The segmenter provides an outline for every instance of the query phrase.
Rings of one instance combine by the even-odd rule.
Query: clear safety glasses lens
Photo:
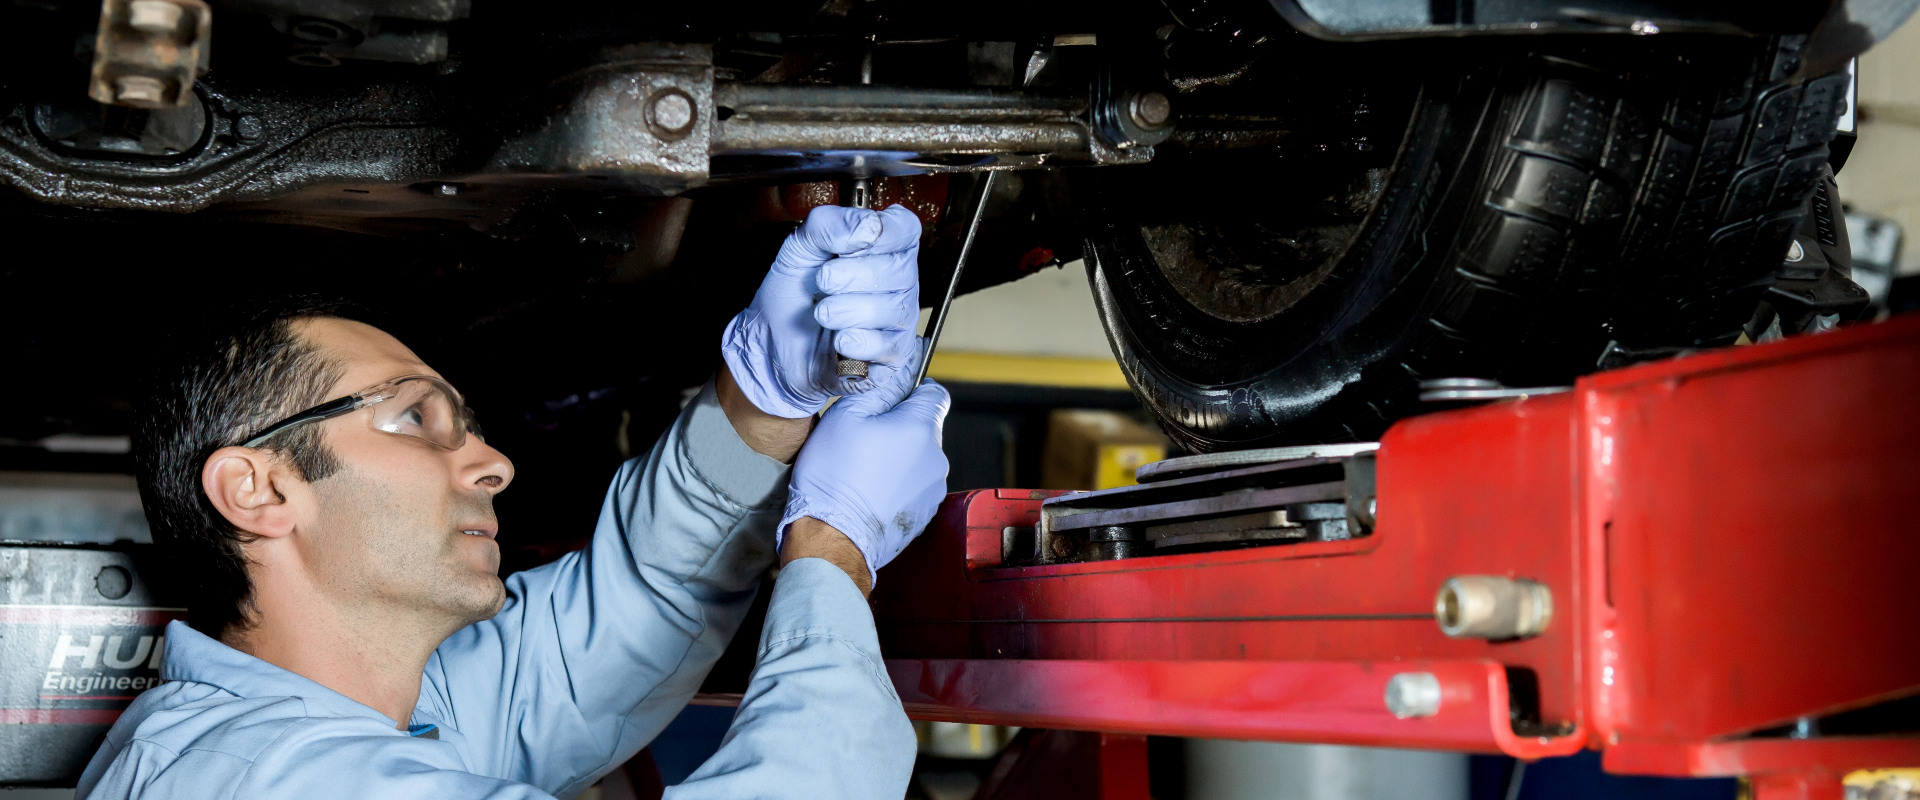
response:
[[[485,441],[473,412],[460,401],[451,386],[431,377],[416,376],[399,379],[359,394],[357,404],[370,410],[372,428],[380,431],[423,439],[450,450],[457,450],[464,446],[468,432]]]

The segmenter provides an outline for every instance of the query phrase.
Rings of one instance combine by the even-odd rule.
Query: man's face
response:
[[[310,485],[311,501],[298,510],[299,550],[320,591],[332,602],[349,606],[364,605],[443,620],[454,629],[495,615],[505,601],[492,497],[513,479],[512,462],[477,437],[468,436],[462,448],[453,452],[421,439],[376,431],[364,409],[322,423],[323,439],[342,466],[331,475]],[[345,367],[345,374],[326,397],[339,397],[403,375],[438,375],[395,338],[369,325],[337,319],[313,319],[297,324],[299,334]]]

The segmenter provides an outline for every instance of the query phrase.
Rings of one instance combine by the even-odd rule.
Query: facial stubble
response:
[[[451,631],[492,617],[504,604],[504,587],[498,575],[498,549],[493,549],[487,569],[477,566],[471,548],[484,545],[468,542],[457,527],[480,520],[493,520],[490,494],[452,495],[382,479],[349,466],[313,485],[323,510],[324,527],[316,541],[315,564],[323,589],[341,602],[366,605],[384,612],[423,616],[441,621]]]

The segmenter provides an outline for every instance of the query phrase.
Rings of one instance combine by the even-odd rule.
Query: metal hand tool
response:
[[[925,381],[934,348],[939,338],[958,287],[998,172],[988,172],[985,178],[951,278],[943,299],[930,319],[926,335],[926,349],[916,374],[915,386]],[[870,179],[857,178],[852,181],[852,206],[859,208],[872,208],[872,195]],[[841,357],[837,363],[837,373],[841,378],[854,379],[867,377],[868,362]]]
[[[869,366],[867,362],[840,356],[836,365],[836,375],[843,380],[865,379],[868,375]],[[870,178],[860,177],[852,180],[851,197],[851,205],[856,208],[871,209],[873,204],[871,182]]]
[[[982,182],[980,192],[943,300],[929,320],[924,354],[916,376],[915,386],[925,382],[934,351],[960,284],[961,278],[999,171],[989,171]],[[1030,53],[1022,81],[1021,87],[1031,86],[1050,59],[1051,50],[1043,45]]]
[[[988,172],[985,177],[950,280],[944,298],[931,316],[926,335],[925,351],[916,375],[915,386],[925,382],[933,353],[947,318],[978,230],[998,172]]]
[[[873,193],[870,177],[860,176],[851,180],[850,205],[855,208],[872,210],[873,205]],[[869,367],[867,362],[840,356],[836,365],[836,375],[843,380],[858,380],[868,377]],[[872,83],[873,42],[875,37],[869,36],[861,64],[860,81],[864,86]]]

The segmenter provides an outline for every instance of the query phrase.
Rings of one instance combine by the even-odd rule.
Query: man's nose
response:
[[[512,482],[514,470],[511,460],[499,451],[477,437],[472,437],[460,453],[466,462],[461,473],[467,484],[478,486],[492,494],[502,491]]]

